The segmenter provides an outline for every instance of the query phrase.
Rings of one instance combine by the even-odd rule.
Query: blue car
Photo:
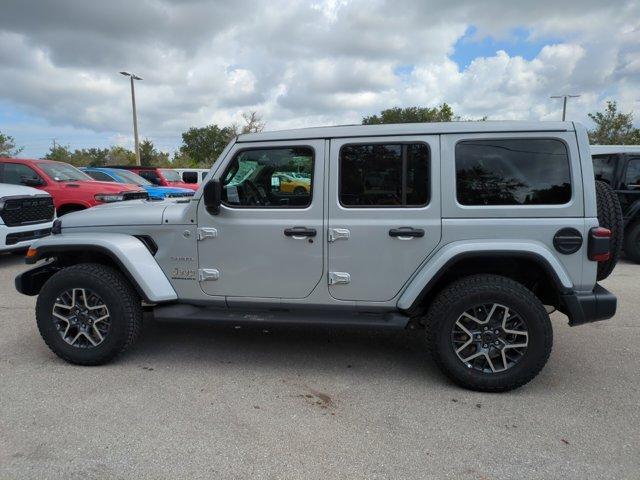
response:
[[[96,180],[138,185],[148,191],[149,199],[156,200],[167,198],[172,198],[189,197],[193,196],[195,192],[190,189],[175,187],[157,186],[135,173],[124,169],[116,169],[100,167],[84,167],[80,169]]]

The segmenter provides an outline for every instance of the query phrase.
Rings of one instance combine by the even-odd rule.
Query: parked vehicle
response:
[[[204,180],[209,171],[210,170],[204,169],[197,169],[174,169],[180,176],[185,183],[194,184],[201,184]]]
[[[136,185],[144,189],[148,194],[150,199],[159,200],[166,198],[175,198],[190,197],[194,195],[194,190],[176,187],[170,187],[156,186],[142,177],[131,171],[122,169],[114,169],[102,167],[83,167],[81,170],[96,180],[100,181],[122,183]]]
[[[37,296],[36,319],[41,335],[55,354],[72,363],[91,365],[106,363],[131,345],[141,331],[143,302],[158,320],[252,323],[289,323],[411,328],[425,337],[435,361],[447,376],[466,388],[485,391],[505,391],[519,387],[536,376],[548,360],[552,346],[552,327],[548,312],[555,308],[566,315],[571,326],[613,317],[617,298],[597,283],[616,266],[610,242],[613,232],[599,225],[598,216],[613,217],[616,198],[595,183],[586,129],[573,122],[459,122],[453,123],[351,126],[243,134],[233,140],[213,165],[209,179],[189,202],[160,202],[143,209],[125,205],[101,208],[56,220],[51,237],[37,241],[27,253],[27,263],[50,259],[15,278],[18,291]],[[307,193],[297,195],[283,192],[275,177],[292,165],[314,174]],[[382,178],[383,191],[366,187],[367,178]]]
[[[30,186],[43,190],[52,196],[58,216],[102,204],[137,199],[148,199],[148,194],[144,190],[132,185],[117,185],[113,183],[96,181],[75,167],[66,163],[47,160],[0,158],[0,182],[9,184]]]
[[[286,173],[276,172],[272,177],[277,184],[273,186],[278,186],[280,192],[299,195],[303,195],[308,193],[310,188],[310,180],[296,178]]]
[[[55,214],[53,200],[49,194],[40,190],[30,187],[0,183],[0,252],[25,249],[35,240],[46,236],[50,234]]]
[[[624,233],[624,250],[628,258],[640,264],[640,146],[592,145],[591,150],[593,161],[594,172],[596,179],[606,183],[614,190],[618,197],[622,210]]]
[[[198,189],[198,185],[196,184],[184,182],[178,172],[172,169],[155,167],[133,166],[112,166],[111,168],[123,169],[131,171],[139,175],[153,184],[158,186],[177,187],[190,189],[194,191]]]

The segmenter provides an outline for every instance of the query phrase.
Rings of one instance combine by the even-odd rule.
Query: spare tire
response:
[[[613,190],[610,185],[602,181],[595,181],[596,187],[597,215],[600,226],[611,230],[610,249],[610,256],[609,260],[598,263],[597,272],[597,280],[599,281],[608,277],[612,272],[619,259],[623,242],[623,219],[621,207],[616,194]]]

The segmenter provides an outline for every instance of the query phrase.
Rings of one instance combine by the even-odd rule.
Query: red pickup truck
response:
[[[133,185],[96,181],[78,169],[66,163],[47,160],[0,158],[0,183],[30,186],[44,190],[52,196],[58,216],[74,211],[82,210],[101,204],[127,200],[148,198],[147,192]]]

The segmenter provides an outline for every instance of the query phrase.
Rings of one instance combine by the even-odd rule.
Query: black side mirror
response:
[[[211,179],[205,186],[203,192],[203,196],[205,205],[207,210],[210,214],[215,215],[219,214],[221,202],[222,192],[222,187],[219,179]]]
[[[44,181],[43,180],[39,178],[27,177],[22,177],[21,180],[21,184],[26,186],[35,187],[44,185]]]

